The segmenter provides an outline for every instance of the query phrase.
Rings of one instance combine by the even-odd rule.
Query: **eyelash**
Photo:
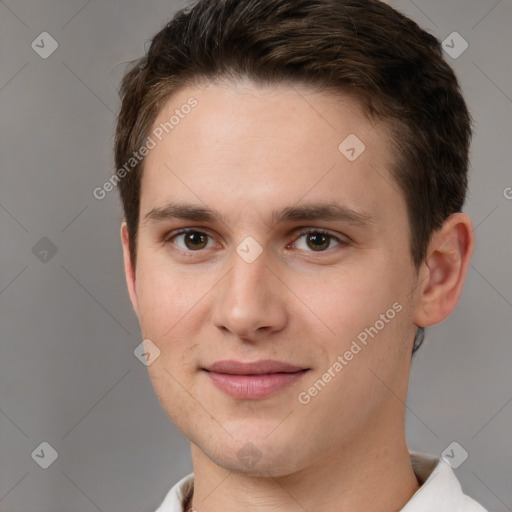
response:
[[[305,252],[316,253],[326,253],[333,250],[337,247],[350,245],[348,239],[343,239],[321,228],[301,228],[297,236],[292,243],[296,243],[302,236],[310,234],[319,234],[327,236],[329,239],[334,240],[339,244],[332,248],[327,249],[323,251],[315,251],[311,250]],[[174,250],[189,257],[195,253],[202,253],[206,249],[192,250],[186,250],[176,246],[172,241],[175,237],[193,232],[191,233],[196,233],[204,235],[210,238],[212,238],[209,234],[196,228],[184,228],[179,230],[171,232],[163,237],[163,242],[167,244],[171,243],[174,247]]]

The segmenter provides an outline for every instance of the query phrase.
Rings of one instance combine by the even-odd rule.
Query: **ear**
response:
[[[414,313],[414,323],[421,327],[426,327],[440,322],[449,316],[454,310],[461,294],[467,271],[474,248],[474,237],[472,224],[470,218],[464,213],[454,213],[447,219],[439,230],[435,232],[428,246],[426,259],[422,264],[419,272]]]
[[[125,276],[128,290],[132,306],[138,318],[139,317],[138,300],[137,295],[136,284],[135,271],[132,265],[129,247],[129,237],[127,225],[124,220],[121,225],[121,238],[123,250],[123,256]]]

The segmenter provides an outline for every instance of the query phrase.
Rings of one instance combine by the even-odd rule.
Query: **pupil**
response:
[[[187,234],[186,240],[186,244],[189,249],[191,248],[194,249],[200,248],[204,247],[205,243],[205,236],[200,233],[194,232],[192,232]],[[198,245],[202,245],[199,248]],[[192,247],[189,246],[192,245]]]
[[[322,234],[311,234],[313,235],[309,235],[308,240],[312,242],[313,242],[313,246],[311,248],[317,250],[315,249],[320,249],[325,248],[329,245],[328,238],[326,235]]]

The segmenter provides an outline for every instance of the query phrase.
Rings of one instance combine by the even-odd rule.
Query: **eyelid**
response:
[[[318,228],[314,227],[309,227],[299,228],[299,237],[305,234],[314,233],[318,233],[326,235],[336,240],[341,244],[345,244],[349,243],[350,239],[346,235],[336,234],[324,228]]]

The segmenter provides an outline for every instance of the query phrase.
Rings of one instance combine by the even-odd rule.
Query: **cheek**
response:
[[[170,331],[184,319],[202,300],[208,287],[207,279],[202,279],[190,274],[182,274],[171,267],[160,263],[157,257],[150,257],[146,260],[141,257],[140,266],[140,273],[137,277],[136,283],[139,306],[141,330],[150,333],[158,339],[162,340],[171,335]]]
[[[167,265],[162,265],[156,256],[140,259],[140,273],[137,285],[140,317],[140,325],[143,338],[150,338],[160,350],[160,355],[148,368],[155,391],[163,407],[173,419],[183,413],[187,406],[187,393],[182,386],[193,391],[194,382],[189,379],[195,370],[197,343],[190,341],[196,339],[201,323],[197,317],[203,303],[205,294],[210,287],[207,282],[182,275]]]
[[[379,318],[379,314],[388,309],[397,298],[389,288],[393,285],[382,278],[382,272],[377,272],[368,268],[358,268],[354,267],[336,271],[320,282],[314,280],[310,281],[304,281],[300,284],[298,295],[307,298],[304,302],[338,338],[349,339],[371,322],[372,324]],[[295,290],[299,283],[295,283]]]
[[[317,335],[317,344],[322,345],[325,354],[323,364],[329,366],[340,356],[351,350],[357,355],[347,354],[350,359],[359,363],[350,363],[350,367],[387,367],[391,371],[406,352],[404,342],[408,339],[406,326],[410,324],[410,302],[408,283],[404,277],[404,273],[393,264],[388,264],[382,259],[371,264],[367,262],[359,267],[355,265],[332,274],[329,278],[322,281],[323,286],[309,286],[302,282],[297,295],[307,297],[306,305],[322,320],[318,324],[321,331],[327,335]],[[350,371],[351,378],[362,378]],[[315,317],[311,316],[312,321],[318,322]]]

